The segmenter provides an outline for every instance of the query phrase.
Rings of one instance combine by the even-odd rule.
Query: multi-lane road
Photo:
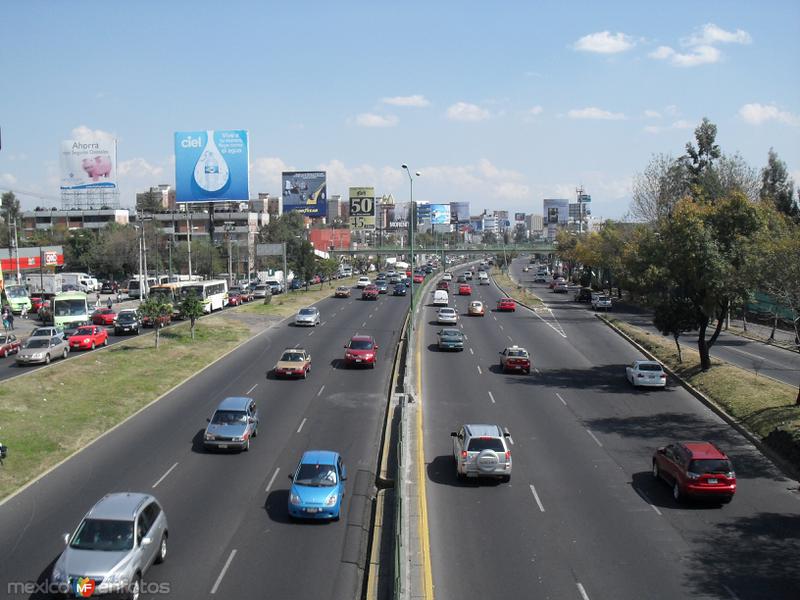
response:
[[[315,328],[297,328],[285,322],[268,329],[79,454],[0,507],[0,597],[7,597],[10,582],[43,581],[63,548],[62,533],[72,530],[86,511],[105,493],[123,491],[151,492],[162,502],[169,520],[169,548],[166,563],[151,568],[144,581],[167,585],[172,598],[349,598],[359,576],[355,565],[366,539],[370,507],[366,496],[371,493],[394,353],[409,299],[382,295],[377,302],[361,301],[355,289],[353,299],[326,299],[316,304],[320,308],[323,324]],[[290,522],[287,514],[288,478],[306,449],[332,449],[341,453],[349,470],[341,521],[331,524]],[[247,453],[212,454],[202,451],[202,434],[207,419],[222,398],[246,394],[256,399],[260,412],[259,434]],[[312,372],[307,380],[276,380],[267,376],[284,347],[304,346],[312,355]],[[372,334],[380,345],[376,369],[344,369],[340,363],[345,342],[356,333]]]
[[[473,297],[454,297],[467,343],[463,353],[436,352],[435,308],[425,307],[421,354],[427,499],[434,589],[437,598],[675,599],[680,598],[796,598],[800,583],[800,504],[797,482],[787,478],[741,436],[672,380],[666,390],[632,390],[624,379],[624,367],[639,353],[582,306],[566,301],[552,303],[552,317],[541,317],[524,308],[512,313],[488,312],[485,317],[467,317],[468,300],[481,299],[492,310],[501,294],[495,286],[473,285]],[[668,487],[651,476],[652,450],[673,440],[707,439],[720,445],[733,459],[738,479],[738,492],[730,505],[676,504]],[[464,423],[497,423],[511,431],[513,473],[511,483],[461,482],[456,477],[450,433]],[[529,376],[499,373],[498,352],[511,343],[526,347],[532,354],[534,370]]]

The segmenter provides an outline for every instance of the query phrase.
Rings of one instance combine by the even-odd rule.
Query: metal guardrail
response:
[[[402,539],[402,494],[400,493],[399,486],[395,486],[394,495],[394,570],[393,599],[398,600],[402,591],[402,565],[401,563],[404,550]],[[403,465],[403,412],[405,408],[406,397],[404,395],[396,409],[400,411],[397,431],[398,435],[396,450],[397,454],[397,472],[401,472]]]

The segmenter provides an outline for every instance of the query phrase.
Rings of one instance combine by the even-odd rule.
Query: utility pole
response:
[[[282,281],[283,290],[286,294],[289,290],[287,285],[288,281],[287,260],[287,242],[282,243],[283,249],[283,283]]]
[[[138,240],[139,258],[139,303],[141,306],[143,299],[142,288],[143,284],[142,277],[143,266],[142,251],[142,222],[137,212],[137,226],[139,230]]]
[[[224,230],[227,238],[228,254],[228,273],[229,287],[233,287],[234,283],[234,279],[232,263],[232,234],[235,223],[232,221],[224,221]]]
[[[186,202],[185,206],[187,215],[186,219],[187,221],[187,238],[188,260],[188,271],[189,279],[191,282],[192,270],[192,264],[191,241],[191,234],[192,230],[191,219],[190,204]]]
[[[18,240],[17,236],[16,215],[12,222],[13,234],[14,238],[13,242],[15,255],[16,272],[16,276],[17,284],[20,285],[21,283],[21,276],[20,272],[19,261]]]

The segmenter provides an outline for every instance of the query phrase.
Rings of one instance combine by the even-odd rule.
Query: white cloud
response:
[[[568,111],[567,116],[572,119],[584,119],[607,120],[620,120],[625,119],[625,115],[621,113],[615,113],[595,107],[588,107],[581,109],[573,109]]]
[[[83,124],[71,130],[71,138],[81,142],[103,142],[108,143],[116,139],[116,135],[112,133],[101,130],[93,130]]]
[[[719,43],[727,43],[750,44],[752,41],[750,34],[743,30],[738,29],[734,32],[727,31],[719,27],[712,23],[708,23],[683,42],[684,45],[689,46],[711,45]]]
[[[544,110],[542,106],[537,105],[530,108],[523,113],[523,120],[526,122],[530,122],[535,121],[537,116],[541,114]]]
[[[131,178],[146,177],[160,177],[165,170],[161,167],[150,163],[144,158],[139,157],[128,160],[119,162],[117,166],[117,172],[122,177],[130,176]]]
[[[274,191],[275,195],[280,195],[282,172],[294,169],[280,158],[276,157],[259,157],[254,160],[252,166],[252,171],[256,185],[261,185],[274,188],[271,190],[258,190],[261,191]]]
[[[364,113],[357,115],[355,121],[357,125],[363,127],[378,128],[393,127],[398,124],[398,118],[393,115],[380,115],[372,113]]]
[[[706,64],[712,64],[718,62],[721,58],[721,54],[719,50],[712,46],[704,45],[692,48],[688,53],[677,52],[673,48],[666,46],[661,46],[654,51],[650,53],[649,57],[660,60],[667,60],[675,66],[686,67],[691,67]]]
[[[677,105],[672,104],[665,107],[665,112],[670,115],[673,116],[677,116],[681,113],[680,112],[677,106]]]
[[[644,131],[648,133],[655,134],[661,133],[665,131],[672,130],[681,130],[690,129],[695,126],[690,122],[685,120],[677,120],[672,123],[668,126],[648,126],[644,127]]]
[[[13,174],[7,173],[0,173],[0,184],[8,186],[14,186],[17,182],[17,178]]]
[[[383,103],[396,106],[407,107],[425,107],[430,105],[430,102],[422,95],[412,95],[410,96],[406,96],[384,97],[382,100]]]
[[[648,118],[661,118],[661,114],[657,111],[656,110],[646,109],[644,112],[644,116]]]
[[[759,125],[768,121],[775,121],[786,124],[795,126],[800,125],[800,117],[790,112],[781,110],[773,104],[768,105],[764,105],[757,103],[750,103],[742,106],[739,111],[739,116],[748,123],[755,125]]]
[[[491,116],[488,110],[485,109],[474,104],[463,102],[458,102],[448,107],[446,114],[447,118],[451,120],[464,121],[479,121],[487,119]]]
[[[580,38],[573,46],[575,50],[606,54],[612,54],[626,51],[633,47],[635,43],[630,37],[620,32],[613,34],[608,31],[603,31],[586,35]]]

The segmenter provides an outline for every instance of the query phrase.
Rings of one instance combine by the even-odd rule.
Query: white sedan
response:
[[[437,315],[437,323],[442,324],[456,325],[458,320],[458,316],[457,312],[454,308],[448,307],[443,307],[438,310]]]
[[[453,277],[451,273],[447,272],[445,272],[442,277],[442,280],[445,281],[452,281],[452,279]]]
[[[367,276],[360,276],[357,282],[357,287],[362,289],[368,285],[372,283],[369,277]]]
[[[626,367],[626,377],[630,384],[636,387],[640,386],[651,387],[666,387],[666,375],[661,364],[655,361],[643,360],[638,360]]]

